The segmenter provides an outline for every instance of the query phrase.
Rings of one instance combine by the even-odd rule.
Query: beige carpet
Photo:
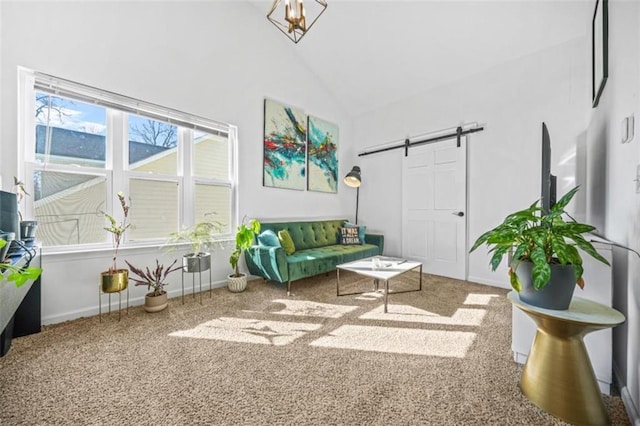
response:
[[[511,360],[511,306],[501,289],[424,275],[423,291],[389,295],[389,314],[382,313],[383,298],[374,293],[336,297],[334,276],[322,276],[293,283],[294,294],[287,299],[285,287],[253,280],[246,291],[235,295],[224,288],[205,293],[202,304],[190,297],[183,306],[179,298],[171,299],[168,310],[150,315],[137,306],[118,322],[115,314],[99,322],[97,316],[46,327],[41,333],[13,340],[11,351],[0,362],[0,425],[54,425],[189,425],[193,424],[370,425],[552,425],[565,424],[534,407],[521,393],[517,385],[521,368]],[[614,425],[629,424],[620,397],[605,398]],[[352,274],[343,275],[346,291],[371,284]],[[398,289],[418,285],[416,272],[393,285]]]

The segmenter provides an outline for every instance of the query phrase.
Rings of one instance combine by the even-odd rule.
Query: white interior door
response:
[[[403,157],[403,192],[402,196],[403,212],[403,257],[423,262],[423,272],[460,279],[466,279],[466,222],[466,137],[461,137],[461,146],[457,148],[457,140],[453,139],[409,148],[408,156]]]

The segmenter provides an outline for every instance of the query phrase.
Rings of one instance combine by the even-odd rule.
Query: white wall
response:
[[[0,26],[1,35],[0,100],[0,149],[3,167],[0,171],[5,187],[16,173],[16,140],[17,66],[22,66],[96,87],[239,126],[239,215],[260,218],[341,218],[350,215],[354,203],[351,192],[340,187],[338,194],[283,190],[262,187],[262,163],[263,99],[268,97],[302,108],[309,113],[338,124],[340,131],[339,156],[341,177],[347,173],[353,153],[349,143],[352,138],[349,116],[328,93],[313,72],[301,65],[295,54],[295,45],[278,31],[249,3],[241,2],[2,2]],[[97,287],[100,273],[108,265],[109,252],[44,257],[43,308],[45,323],[54,322],[97,312]],[[123,251],[125,259],[130,255],[140,264],[150,263],[160,254],[156,249]],[[214,281],[221,282],[229,271],[227,250],[218,255],[219,267],[214,269]],[[142,288],[134,288],[131,296],[139,301],[145,293]],[[178,277],[174,276],[170,289],[175,290]]]
[[[468,186],[469,202],[466,212],[468,220],[468,238],[471,243],[484,232],[499,224],[508,213],[527,207],[540,196],[541,122],[547,122],[552,142],[552,170],[558,177],[558,194],[563,194],[575,185],[576,147],[579,140],[584,138],[589,101],[587,78],[589,71],[589,62],[585,55],[587,39],[581,38],[491,69],[460,81],[424,93],[356,118],[354,124],[356,151],[360,152],[372,146],[473,122],[485,125],[485,131],[469,135]],[[403,149],[384,153],[360,157],[356,160],[362,168],[363,182],[361,189],[361,222],[371,228],[384,230],[387,254],[401,254],[401,164]],[[480,249],[469,256],[469,280],[508,288],[506,267],[494,273],[490,271],[486,250]]]
[[[611,240],[640,252],[640,195],[635,192],[636,167],[640,162],[640,134],[638,130],[640,103],[640,3],[621,0],[609,0],[609,77],[598,107],[591,110],[591,40],[579,39],[494,68],[488,71],[416,96],[356,118],[354,122],[356,153],[377,145],[470,122],[478,122],[487,126],[485,131],[471,135],[469,145],[469,204],[467,208],[469,243],[502,220],[506,214],[526,206],[540,195],[540,122],[545,121],[549,127],[553,153],[552,170],[558,177],[558,196],[578,183],[583,187],[569,207],[577,218],[596,225],[599,233]],[[639,422],[640,390],[640,257],[625,250],[616,249],[614,257],[614,306],[626,315],[626,323],[614,329],[614,367],[632,422]],[[401,253],[401,150],[356,158],[363,171],[363,185],[361,189],[361,222],[385,233],[385,251],[390,254]],[[509,288],[505,267],[492,274],[488,266],[488,257],[480,249],[469,258],[469,280]],[[637,135],[630,144],[620,144],[621,120],[630,114],[635,114]]]
[[[621,120],[634,113],[638,132],[640,76],[640,3],[615,0],[609,0],[609,76],[598,106],[591,110],[587,136],[588,181],[597,185],[590,185],[587,215],[594,221],[602,223],[606,238],[640,252],[640,194],[635,192],[636,167],[640,162],[640,135],[636,134],[634,140],[627,144],[620,144]],[[628,408],[632,405],[637,423],[640,406],[640,285],[640,258],[627,250],[616,250],[614,260],[614,306],[626,315],[627,320],[625,324],[614,329],[614,368],[622,387],[622,395]]]

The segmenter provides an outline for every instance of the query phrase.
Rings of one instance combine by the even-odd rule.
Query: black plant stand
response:
[[[195,299],[195,274],[198,273],[199,277],[199,284],[200,304],[202,304],[202,271],[208,269],[209,273],[209,289],[210,297],[212,297],[212,274],[211,261],[209,261],[209,267],[205,268],[201,266],[202,258],[198,257],[198,271],[191,272],[187,270],[187,266],[183,262],[182,271],[182,304],[184,304],[184,274],[192,274],[192,294]]]

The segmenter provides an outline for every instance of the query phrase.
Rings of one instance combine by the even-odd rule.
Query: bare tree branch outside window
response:
[[[36,92],[36,102],[35,117],[42,120],[49,121],[51,120],[51,115],[56,115],[59,121],[63,123],[65,118],[72,117],[68,112],[68,107],[74,105],[73,101],[64,99],[44,93]]]
[[[177,130],[176,126],[167,123],[156,121],[148,118],[140,123],[132,123],[129,128],[130,138],[136,140],[136,141],[167,148],[172,148],[177,146]]]

